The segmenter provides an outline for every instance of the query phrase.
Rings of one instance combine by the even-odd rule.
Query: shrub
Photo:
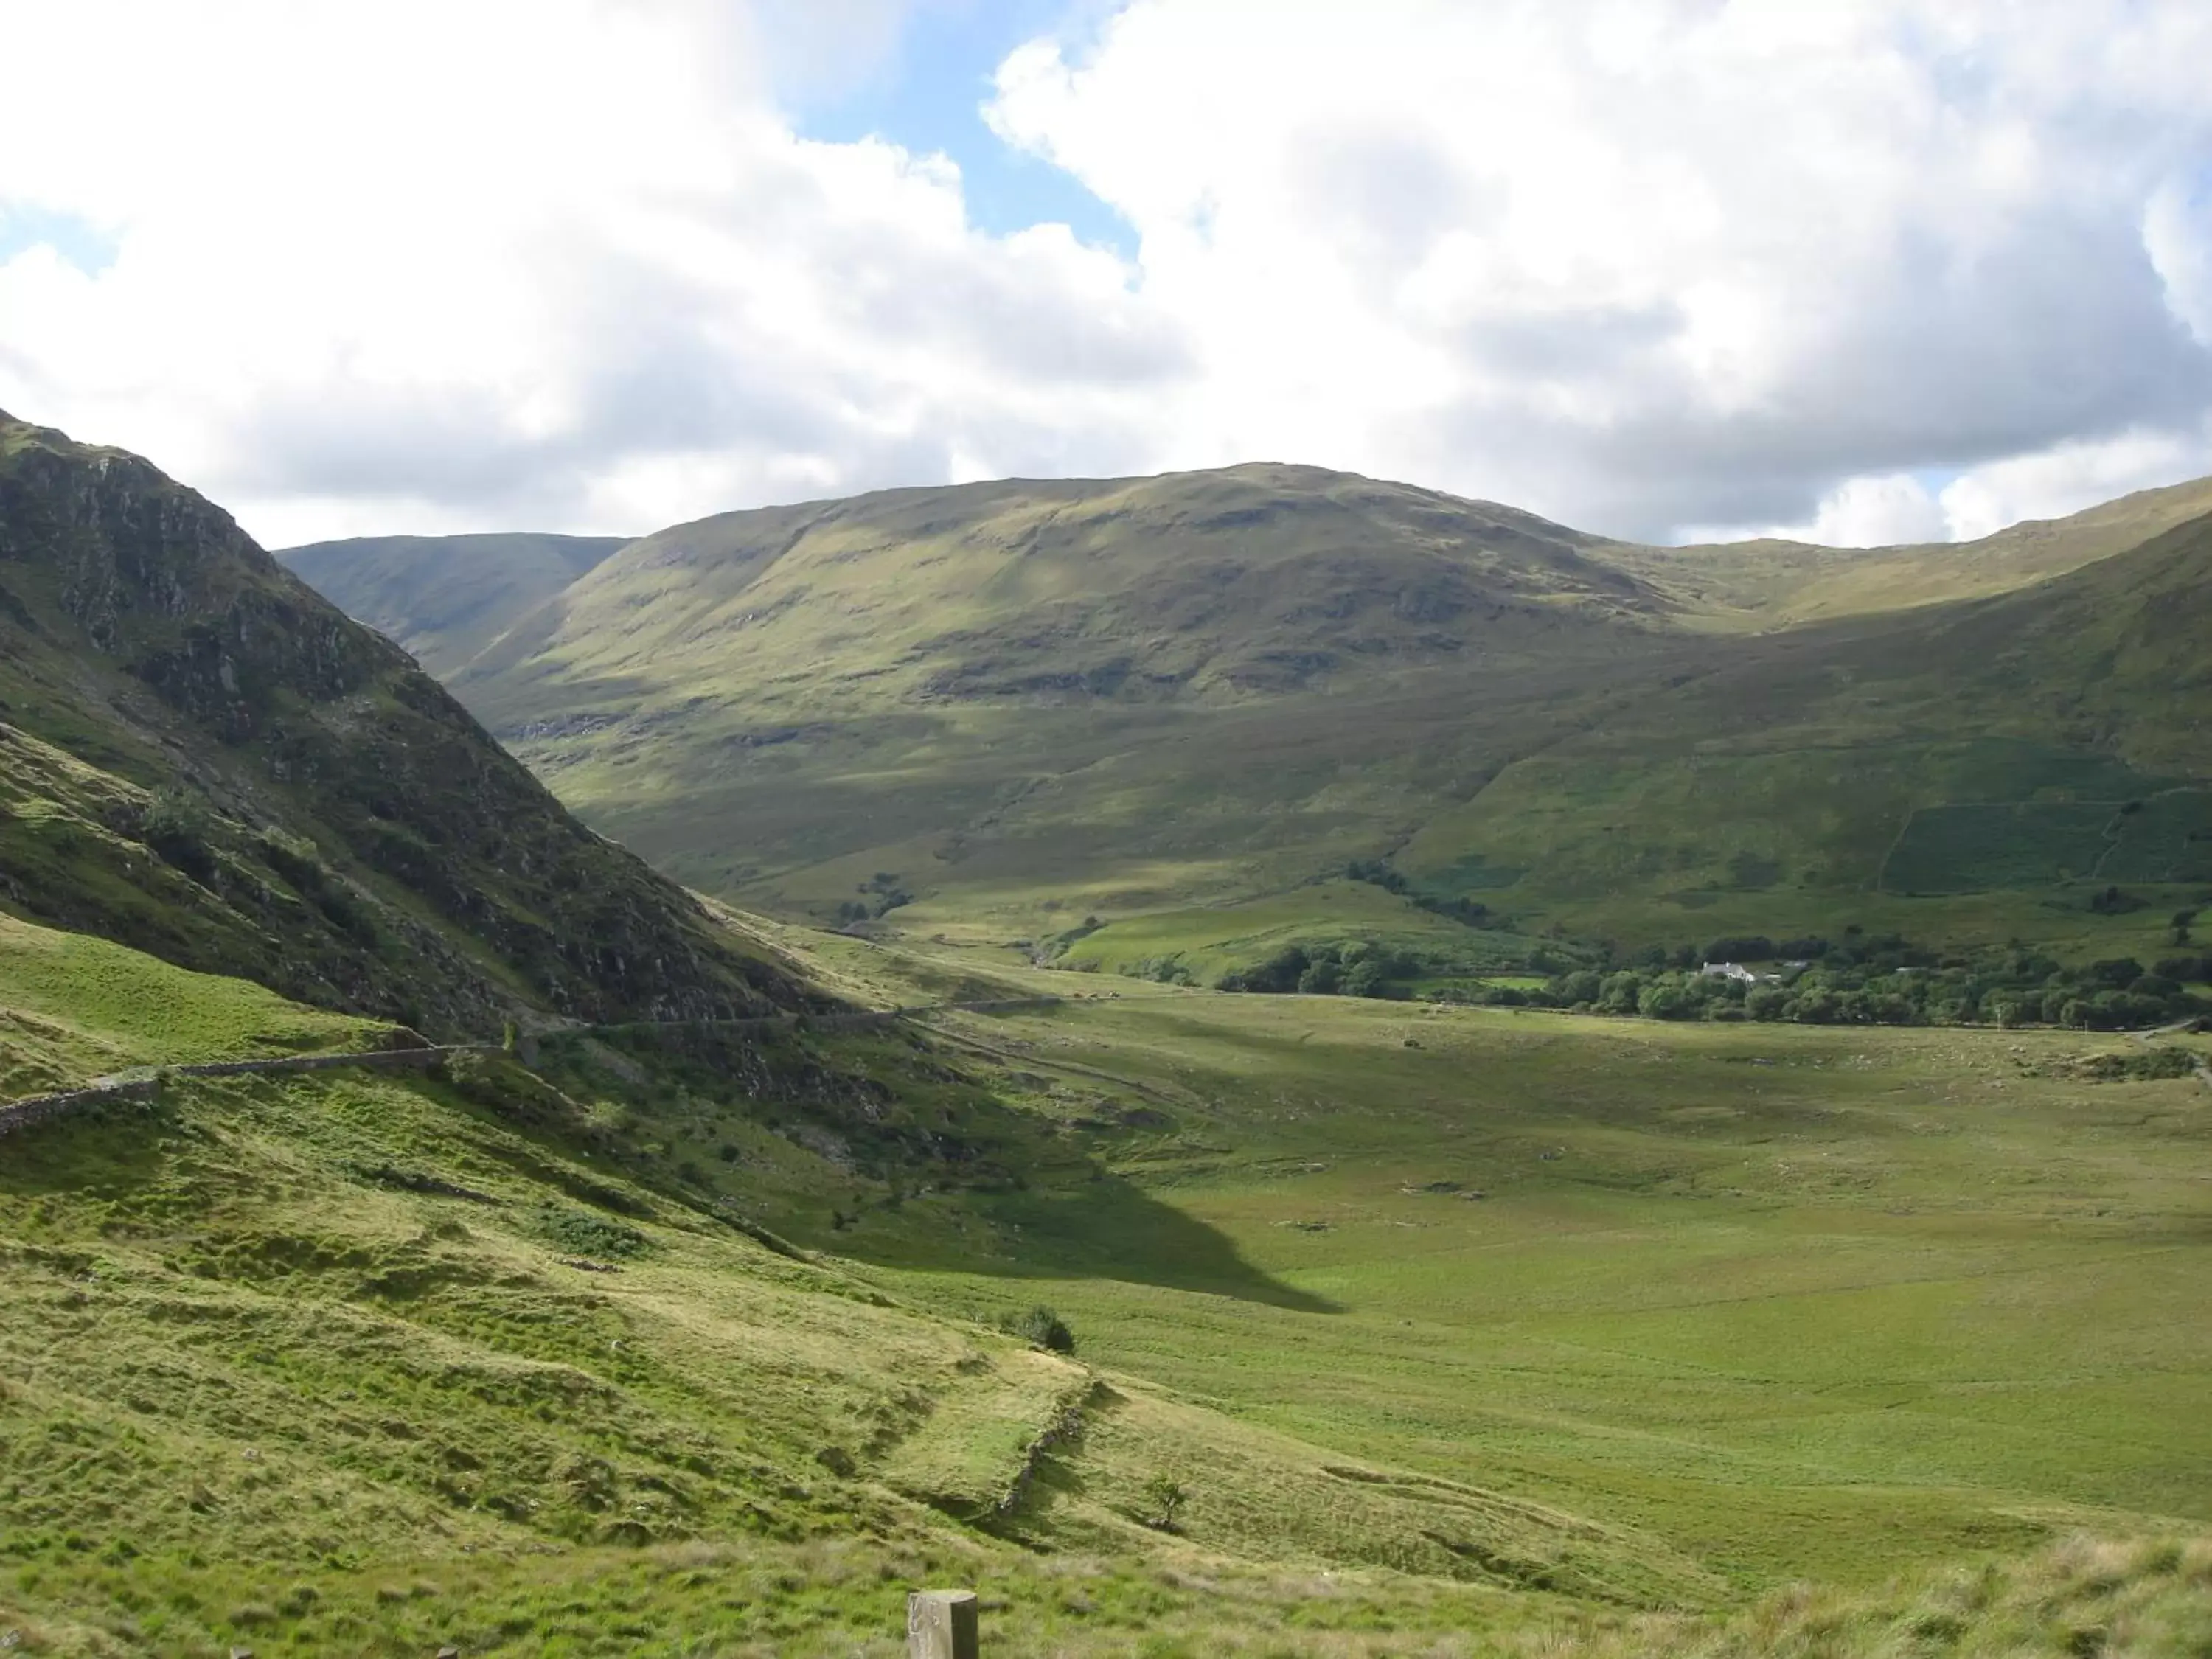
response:
[[[1073,1332],[1064,1320],[1050,1307],[1040,1304],[1020,1315],[1010,1316],[1003,1322],[1003,1328],[1037,1347],[1056,1353],[1073,1354],[1076,1346]]]
[[[638,1255],[649,1248],[649,1240],[641,1231],[606,1218],[548,1201],[540,1205],[533,1218],[538,1232],[550,1243],[576,1255],[592,1256],[624,1256]]]
[[[1344,973],[1340,986],[1341,994],[1348,996],[1363,997],[1381,997],[1386,995],[1389,963],[1384,960],[1371,957],[1355,963]]]
[[[145,844],[173,867],[203,884],[212,880],[216,872],[216,861],[207,837],[211,817],[198,798],[179,789],[165,789],[155,794],[141,819],[141,836]]]
[[[1305,951],[1297,945],[1285,946],[1258,966],[1224,974],[1218,982],[1219,988],[1229,991],[1280,994],[1294,991],[1311,960]]]

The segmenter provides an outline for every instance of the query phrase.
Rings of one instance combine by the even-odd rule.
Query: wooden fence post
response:
[[[908,1659],[979,1659],[980,1645],[977,1598],[972,1590],[929,1590],[911,1593],[908,1603]]]

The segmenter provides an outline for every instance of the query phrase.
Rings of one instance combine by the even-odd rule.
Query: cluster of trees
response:
[[[2011,948],[1943,957],[1895,936],[1867,936],[1853,932],[1842,941],[1717,939],[1702,951],[1657,949],[1611,969],[1583,969],[1558,975],[1541,988],[1494,988],[1475,994],[1475,1000],[1498,1005],[1545,1006],[1672,1019],[1786,1021],[1811,1024],[2055,1025],[2088,1030],[2132,1030],[2212,1013],[2212,1002],[2191,987],[2212,975],[2212,959],[2178,956],[2148,967],[2131,957],[2072,966],[2031,949]],[[1753,967],[1753,979],[1698,972],[1698,964],[1732,963]]]
[[[890,910],[913,903],[912,895],[900,884],[901,879],[896,872],[878,872],[856,890],[862,897],[841,902],[836,914],[840,925],[879,919]]]
[[[1380,860],[1353,860],[1346,866],[1345,874],[1348,880],[1376,885],[1395,895],[1405,897],[1418,908],[1476,928],[1510,931],[1511,923],[1483,904],[1462,896],[1443,898],[1414,890],[1407,878]]]
[[[1288,945],[1257,965],[1224,975],[1218,988],[1228,991],[1382,997],[1392,994],[1392,981],[1413,978],[1422,971],[1422,963],[1406,953],[1375,941],[1353,941],[1336,945]]]

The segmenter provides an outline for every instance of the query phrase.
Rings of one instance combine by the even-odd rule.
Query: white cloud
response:
[[[2212,473],[2212,422],[2191,431],[2133,432],[2104,441],[2065,442],[2038,453],[2005,459],[1971,471],[1948,484],[1940,496],[1942,514],[1951,537],[1961,539],[1978,538],[2023,520],[2057,518],[2089,505],[2152,487]]]
[[[1142,234],[1146,295],[1186,320],[1202,358],[1197,393],[1174,411],[1187,453],[1289,453],[1500,495],[1596,527],[1650,534],[1697,520],[1753,525],[1861,511],[1873,497],[1850,480],[1963,466],[2134,429],[2189,428],[2212,398],[2212,364],[2175,303],[2179,251],[2160,266],[2144,234],[2149,204],[2174,221],[2212,150],[2201,67],[2212,58],[2212,9],[2180,1],[2023,7],[1997,0],[1386,0],[1360,8],[1285,0],[1259,16],[1238,0],[1137,0],[1085,55],[1036,45],[1004,65],[994,118],[1002,133],[1070,167]],[[2200,247],[2169,228],[2163,246]]]
[[[369,529],[521,524],[640,528],[737,504],[945,477],[957,452],[998,467],[1144,458],[1151,397],[1183,366],[1174,319],[1134,297],[1125,264],[1050,228],[994,239],[969,228],[956,168],[882,143],[820,144],[798,139],[769,100],[760,43],[735,9],[640,0],[390,0],[374,8],[288,0],[76,0],[64,8],[0,1],[0,198],[67,212],[112,231],[117,257],[95,275],[34,247],[0,266],[0,408],[143,451],[233,506],[267,540]]]
[[[631,528],[759,501],[999,472],[1110,472],[1269,457],[1351,467],[1508,500],[1596,529],[1659,537],[1689,525],[1800,526],[1838,540],[1914,538],[2202,469],[2212,373],[2212,103],[2200,94],[2212,9],[2185,0],[1134,0],[1074,46],[1037,42],[1006,60],[990,117],[1001,135],[1070,171],[1134,226],[1133,264],[1048,226],[1001,238],[973,228],[956,167],[884,143],[806,143],[781,106],[880,76],[908,7],[969,0],[470,0],[0,1],[0,207],[67,216],[115,249],[95,273],[36,246],[0,262],[0,408],[141,449],[233,506],[267,540],[368,530],[509,526]],[[1936,501],[1911,475],[1960,475]]]
[[[1685,540],[1707,541],[1752,536],[1842,547],[1883,547],[1948,540],[1953,532],[1942,502],[1914,475],[1901,472],[1849,477],[1822,497],[1810,520],[1802,522],[1753,527],[1740,525],[1686,527]]]

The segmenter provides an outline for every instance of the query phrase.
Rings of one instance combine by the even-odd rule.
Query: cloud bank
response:
[[[1047,224],[1000,236],[975,228],[955,159],[801,137],[787,112],[802,85],[872,74],[897,39],[897,0],[843,0],[799,29],[789,9],[687,0],[392,0],[373,8],[301,0],[0,2],[0,408],[143,450],[231,504],[265,540],[383,530],[522,526],[636,530],[730,506],[1008,473],[1115,473],[1275,458],[1350,468],[1512,501],[1589,528],[1652,538],[1768,529],[1849,543],[1972,534],[2212,467],[2212,10],[2187,0],[1531,0],[1136,1],[1006,58],[988,115],[1001,140],[1071,173],[1133,228],[1132,258]]]

